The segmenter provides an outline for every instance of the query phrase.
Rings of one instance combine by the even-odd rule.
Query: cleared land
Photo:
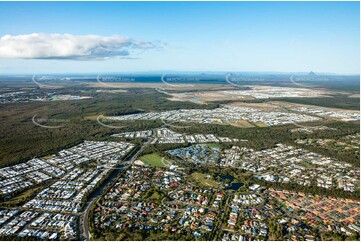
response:
[[[198,89],[194,88],[192,92],[188,92],[184,88],[184,92],[170,93],[166,93],[172,97],[168,100],[179,101],[188,101],[196,103],[201,103],[203,104],[209,102],[231,100],[237,100],[241,101],[250,100],[274,98],[300,97],[303,98],[328,97],[333,94],[345,94],[345,92],[339,92],[331,91],[323,89],[314,89],[294,87],[285,87],[263,86],[248,85],[241,89],[237,89],[231,85],[225,86],[229,90],[219,90],[197,91],[193,91]],[[178,91],[183,89],[178,88]],[[167,90],[171,90],[168,87]]]
[[[116,83],[112,82],[101,82],[103,83],[95,82],[81,82],[89,87],[98,88],[160,88],[163,90],[175,91],[184,90],[184,91],[191,90],[191,91],[196,90],[218,90],[221,88],[232,88],[232,86],[228,84],[193,84],[195,85],[179,84],[180,85],[174,84],[173,86],[164,84],[165,83],[159,82],[149,83],[143,82],[145,83],[139,82],[120,82]]]
[[[254,127],[254,125],[253,125],[247,121],[245,120],[241,120],[234,122],[230,122],[230,124],[237,127],[246,128]]]
[[[288,109],[294,108],[297,107],[302,107],[315,108],[319,108],[328,111],[342,112],[353,113],[357,113],[360,111],[358,110],[354,110],[337,108],[327,107],[314,105],[300,104],[283,101],[271,101],[270,104]]]
[[[214,180],[212,179],[208,179],[206,174],[201,173],[197,172],[195,172],[191,174],[192,178],[197,182],[201,183],[203,186],[218,187],[218,183]]]
[[[261,122],[257,122],[253,124],[257,125],[255,126],[262,127],[268,127],[265,123]]]
[[[159,155],[160,154],[155,153],[151,154],[145,155],[140,158],[140,160],[149,165],[155,167],[159,168],[164,167],[166,167],[167,162],[162,162],[162,158],[164,158]]]

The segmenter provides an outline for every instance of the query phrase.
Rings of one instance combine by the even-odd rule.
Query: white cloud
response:
[[[117,36],[81,35],[33,33],[32,34],[18,35],[5,35],[0,38],[0,58],[36,59],[63,59],[86,60],[98,60],[107,59],[113,57],[120,57],[133,58],[138,52],[138,54],[148,49],[156,48],[157,47],[154,43],[150,42],[137,41],[127,37]]]

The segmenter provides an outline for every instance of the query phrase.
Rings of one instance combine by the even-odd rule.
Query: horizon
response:
[[[304,71],[292,72],[270,71],[224,71],[220,70],[210,71],[204,71],[200,70],[200,71],[194,70],[196,71],[168,70],[156,70],[154,71],[132,71],[116,72],[118,71],[110,72],[90,72],[92,71],[86,72],[67,72],[45,73],[47,72],[41,73],[1,73],[0,76],[25,76],[48,75],[80,75],[78,76],[85,75],[157,75],[172,74],[176,75],[187,74],[193,74],[198,75],[205,74],[214,75],[235,74],[258,75],[290,75],[294,74],[299,75],[306,75],[312,73],[318,76],[360,76],[360,73],[338,73],[326,72]]]

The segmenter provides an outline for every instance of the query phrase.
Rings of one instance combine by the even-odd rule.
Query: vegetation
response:
[[[209,109],[217,107],[224,102],[218,102],[201,105],[189,102],[178,102],[166,100],[166,95],[158,92],[153,89],[131,88],[126,92],[104,93],[95,92],[97,89],[71,83],[62,89],[57,90],[58,94],[82,95],[85,90],[94,98],[85,100],[46,102],[34,102],[0,105],[0,162],[1,167],[25,161],[34,157],[50,154],[70,146],[76,145],[86,139],[91,140],[111,139],[109,135],[119,132],[147,129],[161,126],[161,121],[144,121],[115,123],[111,125],[125,126],[121,129],[111,128],[100,125],[96,120],[99,115],[116,115],[140,112],[174,110],[186,108],[204,108]],[[279,127],[258,127],[246,129],[217,125],[194,125],[189,129],[180,131],[199,133],[207,129],[207,132],[214,131],[223,136],[231,136],[237,138],[250,140],[247,145],[262,148],[272,145],[277,140],[281,141],[289,139],[285,127],[281,133]],[[343,95],[324,98],[313,98],[290,99],[284,100],[293,102],[354,109],[359,109],[359,98],[347,98]],[[37,126],[31,122],[34,115],[38,118],[53,120],[53,124],[49,121],[46,125],[60,125],[56,121],[63,121],[64,127],[53,129],[48,129]],[[36,88],[32,83],[22,83],[17,85],[12,82],[1,82],[2,86],[16,90],[23,88]],[[51,90],[38,89],[43,93]],[[258,102],[263,100],[253,100],[250,102]]]
[[[19,194],[15,196],[8,199],[2,197],[1,199],[2,203],[0,203],[0,206],[3,207],[8,207],[19,206],[23,205],[23,204],[36,196],[38,192],[39,192],[44,189],[47,185],[43,185],[45,184],[39,186],[28,188],[26,190]]]
[[[338,95],[336,96],[331,97],[309,98],[283,98],[271,99],[274,101],[283,101],[300,104],[313,105],[326,107],[335,108],[346,109],[359,110],[360,108],[360,99],[358,98],[351,98],[347,96],[349,95]]]
[[[140,157],[140,161],[141,160],[145,163],[151,166],[156,167],[165,167],[167,163],[162,161],[163,157],[156,153],[152,153],[154,154],[143,155],[145,156]]]
[[[210,177],[208,178],[207,179],[208,174],[201,173],[197,172],[195,172],[191,174],[192,179],[203,186],[210,187],[218,187],[218,183],[214,180],[211,177],[213,177],[209,175]]]
[[[48,102],[37,102],[19,103],[0,105],[0,153],[0,167],[2,167],[26,161],[36,156],[41,156],[53,153],[65,148],[78,144],[84,140],[103,139],[116,132],[132,130],[140,130],[160,126],[161,121],[146,121],[132,122],[117,124],[112,123],[112,125],[127,126],[121,129],[105,127],[99,124],[95,119],[100,115],[116,115],[144,111],[157,111],[178,109],[185,108],[213,108],[217,106],[216,104],[211,104],[203,106],[187,102],[175,102],[164,99],[165,95],[157,92],[151,89],[130,89],[124,93],[96,93],[94,89],[89,88],[92,92],[93,99],[70,101]],[[53,120],[53,124],[49,122],[45,125],[65,125],[60,128],[54,128],[48,129],[37,126],[31,121],[34,115],[40,119]],[[60,94],[64,94],[81,95],[81,88],[74,87],[70,88],[61,89]],[[90,115],[94,119],[89,119]]]

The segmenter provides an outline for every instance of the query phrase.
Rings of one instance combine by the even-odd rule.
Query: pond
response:
[[[215,174],[215,178],[216,180],[219,176],[220,177],[221,181],[225,181],[227,179],[231,182],[235,181],[234,180],[234,177],[230,175],[222,175],[221,173],[217,173]]]
[[[234,181],[234,177],[230,175],[224,175],[220,173],[216,173],[215,175],[215,179],[217,179],[219,177],[221,180],[222,181],[228,180],[231,184],[229,185],[228,183],[227,187],[227,190],[237,190],[243,186],[245,184],[238,182],[232,182]]]
[[[235,191],[242,187],[244,184],[242,183],[236,182],[238,183],[231,183],[231,185],[226,189],[229,190],[235,190]]]

